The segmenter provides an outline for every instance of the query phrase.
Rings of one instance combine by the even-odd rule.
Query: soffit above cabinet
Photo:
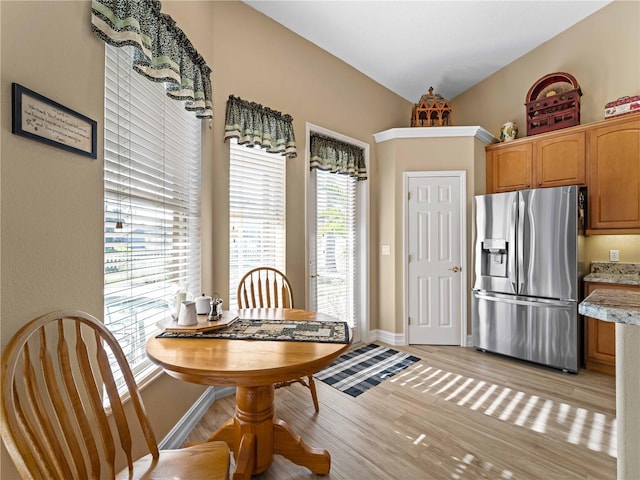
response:
[[[447,126],[445,127],[422,127],[394,128],[373,134],[376,143],[382,142],[395,139],[416,138],[436,138],[459,137],[473,137],[488,145],[499,141],[487,131],[479,126]]]

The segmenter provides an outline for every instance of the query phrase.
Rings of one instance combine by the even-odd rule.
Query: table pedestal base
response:
[[[272,463],[274,454],[279,454],[296,464],[306,467],[316,474],[329,474],[331,461],[329,451],[308,447],[297,434],[293,432],[285,421],[275,418],[273,385],[254,387],[237,387],[235,416],[209,437],[209,441],[223,441],[227,443],[234,454],[236,469],[232,480],[241,480],[247,478],[252,474],[259,474],[268,469]]]

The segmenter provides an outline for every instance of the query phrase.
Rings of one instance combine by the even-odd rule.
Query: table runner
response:
[[[158,335],[157,338],[204,338],[250,340],[311,342],[324,343],[349,343],[349,329],[347,323],[342,321],[326,321],[304,320],[295,321],[281,320],[240,319],[228,327],[206,333],[184,333],[164,332]]]

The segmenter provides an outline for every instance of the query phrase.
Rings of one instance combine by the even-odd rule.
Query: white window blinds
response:
[[[268,153],[258,148],[251,148],[239,145],[235,139],[230,139],[230,182],[229,191],[230,199],[230,283],[229,308],[237,308],[237,284],[248,270],[261,266],[270,266],[285,272],[285,244],[286,227],[285,203],[286,159],[281,155]]]
[[[152,366],[145,353],[146,338],[157,333],[155,324],[172,313],[176,292],[181,288],[196,294],[200,291],[200,235],[199,227],[200,189],[200,121],[184,108],[183,102],[170,99],[165,95],[163,85],[150,81],[131,69],[131,51],[128,46],[119,48],[105,45],[104,213],[105,217],[104,246],[105,323],[119,340],[134,372],[139,380],[147,368]]]
[[[358,279],[356,274],[357,254],[356,193],[357,179],[353,176],[314,169],[311,178],[315,180],[316,203],[315,243],[312,248],[312,270],[316,271],[315,309],[319,312],[324,313],[348,322],[351,327],[355,325],[357,299],[355,294],[359,289]]]

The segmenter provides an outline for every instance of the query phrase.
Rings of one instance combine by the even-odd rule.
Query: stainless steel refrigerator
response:
[[[575,186],[544,188],[479,196],[475,197],[476,232],[475,251],[475,278],[472,307],[472,334],[474,347],[573,372],[578,372],[581,355],[581,329],[577,308],[580,298],[581,282],[584,271],[583,251],[586,191]]]

